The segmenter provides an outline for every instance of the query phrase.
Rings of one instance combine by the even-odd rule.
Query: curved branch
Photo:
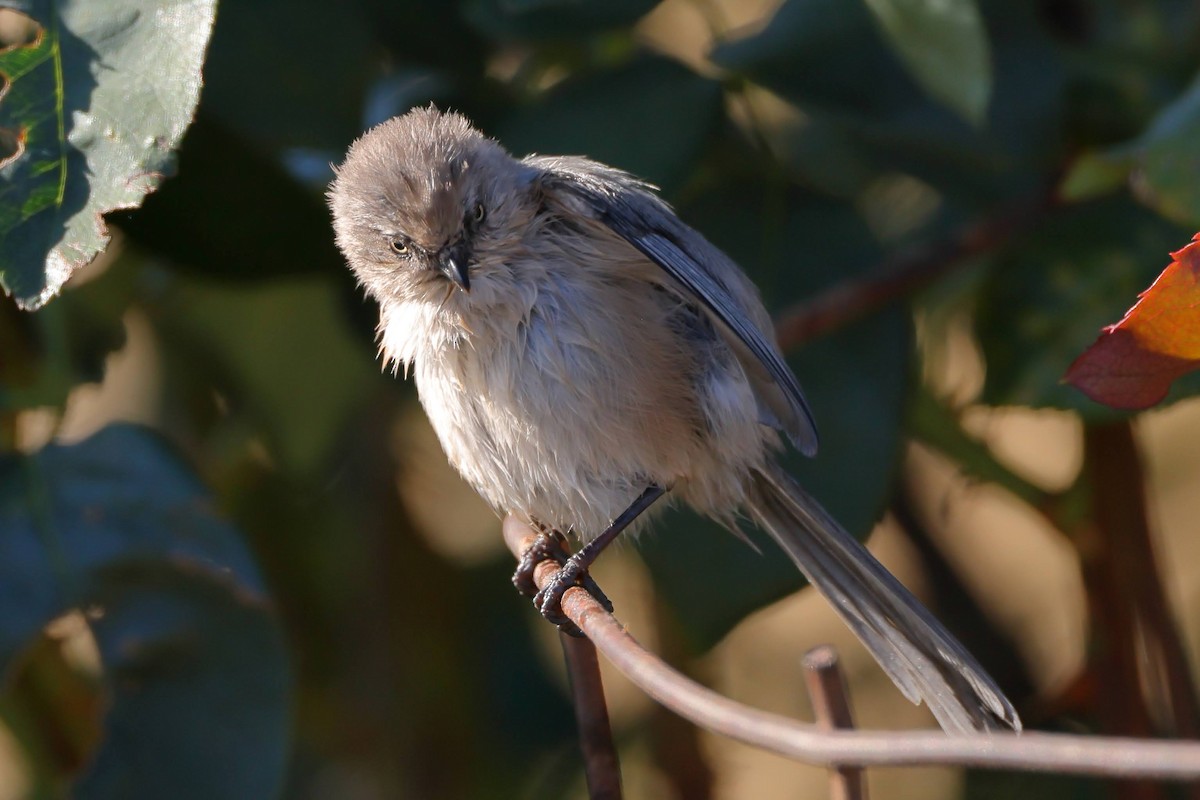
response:
[[[807,763],[828,766],[969,766],[1005,770],[1064,773],[1114,777],[1151,777],[1173,780],[1200,779],[1200,742],[1170,741],[1038,733],[949,736],[937,731],[830,731],[740,704],[686,678],[640,646],[609,613],[582,589],[572,588],[563,596],[562,611],[582,629],[611,663],[649,696],[702,728]],[[504,521],[504,538],[510,550],[518,557],[534,539],[533,531],[511,516]],[[534,575],[539,587],[555,572],[555,564],[542,563]]]

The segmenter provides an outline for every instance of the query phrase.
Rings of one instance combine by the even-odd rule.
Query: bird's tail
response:
[[[780,468],[773,466],[754,472],[748,502],[757,521],[792,558],[809,580],[829,601],[894,682],[913,703],[926,702],[944,730],[952,733],[1007,729],[1021,730],[1021,723],[1014,708],[988,674],[956,639],[856,540],[852,537]]]

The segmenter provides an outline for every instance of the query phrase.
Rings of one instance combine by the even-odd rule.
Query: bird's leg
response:
[[[564,592],[573,586],[580,585],[591,593],[607,610],[612,611],[612,605],[588,575],[588,569],[605,548],[642,513],[665,493],[665,488],[653,485],[648,488],[598,536],[565,561],[550,582],[535,595],[533,602],[543,616],[562,630],[576,636],[582,635],[578,629],[562,612],[561,603]]]

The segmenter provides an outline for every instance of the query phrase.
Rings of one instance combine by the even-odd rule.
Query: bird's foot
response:
[[[559,532],[539,525],[539,533],[532,545],[524,552],[513,575],[513,584],[523,595],[533,597],[534,604],[543,617],[569,635],[582,636],[582,632],[562,611],[561,602],[566,590],[574,586],[579,586],[593,596],[602,606],[611,611],[613,607],[611,602],[588,573],[586,564],[577,556],[569,556],[565,547],[565,537]],[[552,560],[561,567],[544,589],[539,590],[534,581],[534,573],[538,564],[547,559]]]
[[[538,591],[534,578],[536,568],[541,562],[549,559],[561,566],[567,562],[569,556],[565,548],[565,537],[559,532],[535,522],[534,525],[539,531],[535,540],[522,554],[512,578],[513,584],[523,596],[534,597]]]
[[[561,603],[567,589],[578,586],[586,591],[609,612],[613,610],[612,603],[588,573],[587,566],[576,554],[564,562],[548,584],[535,594],[532,602],[545,619],[554,624],[564,633],[578,637],[583,636],[582,632],[563,612]]]

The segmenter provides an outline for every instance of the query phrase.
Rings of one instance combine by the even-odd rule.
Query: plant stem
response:
[[[1092,511],[1089,521],[1075,533],[1083,564],[1083,573],[1094,618],[1093,667],[1098,681],[1097,694],[1099,721],[1106,732],[1140,736],[1165,735],[1191,739],[1200,738],[1200,709],[1187,660],[1163,587],[1153,537],[1148,522],[1143,470],[1130,421],[1089,425],[1085,430],[1086,469],[1091,485]],[[1154,798],[1164,796],[1162,787],[1140,781],[1121,783],[1121,798]],[[1193,789],[1190,796],[1200,798],[1200,790]]]

